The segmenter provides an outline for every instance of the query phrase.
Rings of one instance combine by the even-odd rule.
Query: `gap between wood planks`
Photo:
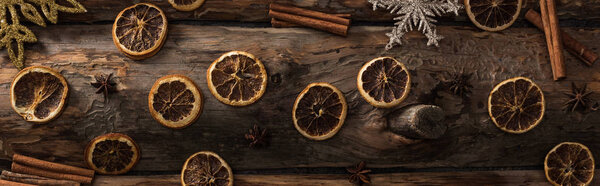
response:
[[[508,171],[479,171],[457,172],[429,172],[370,174],[372,185],[472,185],[550,185],[545,176],[543,170],[512,170]],[[234,174],[235,185],[351,185],[348,181],[348,175],[330,174],[297,174],[293,175],[289,174],[265,175],[256,174],[252,175],[244,174]],[[122,185],[180,185],[180,176],[177,174],[169,175],[137,176],[97,176],[93,185],[113,185],[117,184]],[[600,182],[596,179],[592,181],[591,185],[595,185]],[[595,177],[600,176],[600,173],[596,170]]]
[[[169,25],[190,25],[213,26],[227,26],[251,28],[260,28],[271,27],[270,22],[251,22],[229,21],[194,20],[176,20],[170,21],[169,19]],[[582,20],[569,19],[567,20],[560,20],[559,24],[562,27],[587,28],[600,28],[600,19]],[[353,20],[350,26],[377,26],[394,27],[394,20],[386,21],[357,21]],[[443,17],[438,20],[437,26],[462,26],[471,27],[477,30],[477,29],[471,22],[465,21],[453,21]],[[112,25],[114,21],[94,21],[92,22],[61,22],[52,25]],[[519,19],[510,27],[507,29],[514,28],[535,28],[534,25],[523,19]],[[35,26],[27,21],[24,25],[31,26]],[[483,32],[485,31],[481,30],[479,31]]]

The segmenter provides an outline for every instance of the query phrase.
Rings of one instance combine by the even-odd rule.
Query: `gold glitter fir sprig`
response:
[[[24,66],[23,62],[24,60],[24,43],[32,43],[37,42],[37,38],[30,29],[20,24],[21,15],[31,22],[43,27],[47,26],[44,19],[34,5],[37,5],[41,10],[48,21],[54,24],[57,23],[58,11],[72,13],[83,13],[87,11],[80,3],[75,0],[63,0],[70,4],[65,6],[56,3],[54,0],[0,0],[0,49],[4,47],[7,49],[8,56],[12,62],[20,71]],[[15,46],[17,51],[15,54],[15,47]]]

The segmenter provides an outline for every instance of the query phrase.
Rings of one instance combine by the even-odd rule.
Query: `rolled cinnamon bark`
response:
[[[556,14],[556,8],[554,0],[541,0],[546,2],[549,21],[550,30],[552,38],[552,42],[553,52],[555,56],[555,61],[553,70],[554,72],[554,81],[562,79],[566,77],[566,68],[565,70],[562,42],[560,35],[559,25],[559,21]]]
[[[34,185],[21,183],[10,181],[4,180],[0,180],[0,185],[5,186],[36,186]]]
[[[275,19],[276,18],[272,18],[271,21],[271,23],[272,27],[277,28],[286,28],[297,27],[301,27],[303,26],[292,23]],[[350,18],[351,16],[351,14],[330,14],[332,15],[344,18]]]
[[[560,32],[563,43],[564,48],[570,53],[578,58],[588,66],[592,66],[598,58],[598,55],[576,40],[564,31],[560,30]],[[531,9],[525,14],[525,18],[539,29],[544,31],[544,28],[540,14],[535,11]]]
[[[75,181],[81,183],[89,184],[92,182],[92,178],[84,176],[65,173],[52,172],[50,171],[24,165],[18,164],[19,163],[13,161],[11,169],[12,169],[12,172],[34,175],[48,178],[64,180],[70,180]]]
[[[32,175],[16,173],[4,170],[0,175],[0,179],[22,183],[38,185],[53,186],[78,186],[81,184],[79,183],[74,181],[66,180],[60,180],[48,178]]]
[[[544,33],[546,41],[548,52],[549,50],[549,58],[552,66],[553,74],[554,76],[554,70],[555,56],[553,50],[552,36],[550,30],[548,14],[547,10],[547,6],[545,0],[540,0],[539,5],[540,3],[541,18],[540,16],[542,30]]]
[[[273,10],[279,12],[297,15],[327,21],[347,26],[350,25],[350,20],[334,15],[306,9],[291,6],[287,6],[274,3],[270,3],[270,10]]]
[[[269,16],[274,18],[280,20],[300,25],[317,29],[329,32],[340,35],[345,36],[347,35],[348,26],[335,23],[316,19],[313,18],[296,15],[280,12],[272,10],[269,10]]]
[[[57,172],[77,175],[89,177],[93,178],[94,176],[94,170],[71,166],[57,163],[50,162],[38,159],[17,154],[13,154],[13,162],[15,162],[19,163],[19,164],[46,170],[53,172]]]
[[[272,27],[277,28],[284,28],[299,27],[303,27],[300,25],[296,25],[298,24],[291,23],[284,21],[278,20],[272,17],[271,22]]]
[[[342,13],[338,14],[329,14],[331,15],[343,18],[349,19],[351,18],[351,14],[347,13]]]

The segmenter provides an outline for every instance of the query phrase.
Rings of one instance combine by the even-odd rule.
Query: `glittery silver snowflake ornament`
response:
[[[373,6],[373,10],[375,10],[379,7],[390,10],[390,13],[401,15],[394,18],[396,27],[391,32],[386,34],[390,39],[389,43],[386,46],[386,50],[391,49],[395,44],[402,45],[401,39],[405,33],[414,30],[414,26],[428,38],[427,46],[433,45],[438,46],[438,42],[444,37],[437,34],[435,27],[437,26],[434,23],[438,22],[432,18],[446,13],[453,12],[457,15],[459,10],[464,7],[456,0],[368,0]]]

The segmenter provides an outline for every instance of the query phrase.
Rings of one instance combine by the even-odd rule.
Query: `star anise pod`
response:
[[[587,84],[584,84],[583,87],[579,88],[576,86],[574,82],[572,82],[571,87],[571,93],[568,93],[564,94],[570,97],[568,101],[564,103],[564,105],[563,109],[572,112],[579,109],[580,110],[586,110],[592,104],[592,100],[589,96],[594,92],[591,91],[587,92]]]
[[[471,92],[471,88],[473,88],[473,86],[469,82],[472,76],[472,73],[468,74],[460,73],[453,73],[449,75],[450,77],[446,79],[442,82],[445,88],[453,93],[453,94],[464,97],[468,96]]]
[[[351,174],[349,177],[349,182],[360,185],[363,183],[370,183],[370,177],[366,174],[372,171],[368,169],[365,169],[366,163],[363,161],[362,161],[359,163],[354,167],[350,167],[346,168],[349,173]]]
[[[249,146],[252,147],[257,147],[255,148],[266,146],[268,145],[268,137],[267,130],[265,129],[261,129],[256,123],[252,129],[249,129],[249,133],[245,134],[245,138],[250,142]]]
[[[94,87],[97,88],[96,93],[103,93],[104,95],[104,100],[106,103],[108,96],[108,94],[117,90],[115,88],[116,83],[112,82],[111,79],[111,78],[113,74],[112,73],[106,76],[104,75],[98,75],[94,76],[96,81],[96,82],[89,83]]]

